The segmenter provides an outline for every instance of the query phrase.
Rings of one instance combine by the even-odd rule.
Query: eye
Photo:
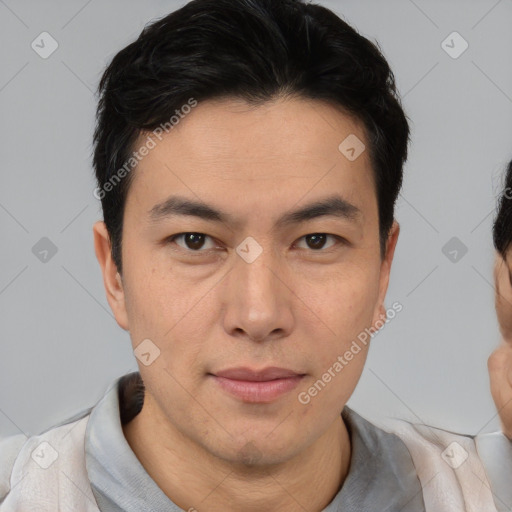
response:
[[[187,232],[174,235],[168,238],[166,242],[173,243],[179,239],[183,239],[184,246],[178,243],[176,244],[179,246],[190,252],[205,252],[200,250],[200,249],[204,248],[205,240],[207,238],[211,240],[209,236],[202,233],[191,232]],[[217,246],[211,247],[206,247],[206,249],[211,249]]]
[[[341,237],[324,233],[314,233],[303,236],[300,240],[304,239],[309,247],[305,247],[316,251],[320,251],[321,249],[325,249],[325,242],[328,237],[334,239],[339,243],[343,243],[344,239]],[[328,249],[337,244],[333,242],[333,244],[327,247]]]
[[[213,239],[209,236],[203,233],[193,232],[186,232],[170,236],[165,240],[169,243],[174,243],[188,252],[192,253],[205,252],[209,249],[213,249],[217,247],[212,241],[211,247],[205,246],[205,242],[208,238],[211,242]],[[303,236],[298,240],[304,240],[307,245],[306,249],[309,249],[315,252],[325,252],[337,244],[343,244],[347,242],[340,236],[323,233],[314,233]],[[334,241],[332,244],[326,247],[326,241],[329,237]],[[182,243],[177,243],[178,239],[182,241]]]

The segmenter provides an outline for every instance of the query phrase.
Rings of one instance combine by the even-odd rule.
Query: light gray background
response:
[[[367,366],[349,405],[367,417],[399,416],[464,433],[488,432],[500,428],[488,386],[486,359],[499,340],[493,300],[491,226],[504,168],[512,152],[512,0],[433,1],[429,0],[349,0],[320,2],[336,11],[366,36],[378,42],[394,70],[412,128],[412,144],[396,215],[402,227],[386,303],[402,302],[404,310],[374,338]],[[90,155],[96,98],[94,92],[104,67],[117,52],[137,37],[146,23],[187,3],[171,1],[81,0],[0,0],[0,109],[1,170],[0,223],[2,246],[0,253],[0,437],[20,432],[36,433],[96,402],[114,378],[137,368],[128,334],[119,328],[110,312],[93,248],[92,224],[101,217],[100,203],[92,195],[94,184]],[[442,49],[441,42],[455,30],[470,44],[468,50],[455,60]],[[45,61],[30,46],[43,30],[58,40],[59,48]],[[40,238],[47,237],[59,248],[55,256],[43,264],[31,251]],[[441,250],[455,236],[468,248],[467,254],[454,264]]]

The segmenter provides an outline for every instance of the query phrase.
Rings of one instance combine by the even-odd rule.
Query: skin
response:
[[[308,389],[346,352],[359,333],[385,319],[384,301],[400,226],[395,221],[388,237],[385,258],[380,259],[377,200],[368,150],[351,163],[337,148],[349,134],[354,134],[368,146],[363,125],[327,103],[296,98],[281,99],[255,108],[235,99],[201,103],[139,163],[128,195],[124,217],[121,279],[111,258],[109,238],[103,221],[93,227],[96,254],[101,267],[108,301],[119,325],[130,333],[133,349],[149,337],[161,353],[149,366],[137,362],[147,390],[143,409],[124,429],[125,438],[149,474],[172,501],[185,510],[212,511],[321,511],[335,497],[348,473],[351,451],[349,434],[340,415],[363,371],[369,344],[360,351],[308,405],[300,404],[297,394]],[[286,367],[305,375],[298,388],[268,403],[247,403],[226,393],[209,373],[240,366],[260,369],[269,366]],[[361,210],[358,222],[332,217],[321,217],[284,228],[275,227],[275,220],[286,212],[332,195],[334,191]],[[205,202],[233,215],[233,223],[217,223],[188,216],[176,216],[152,223],[147,212],[173,194]],[[264,250],[253,263],[248,263],[234,251],[250,235]],[[208,234],[199,250],[182,238],[165,244],[169,236],[189,232]],[[317,249],[305,236],[322,232],[345,238],[345,245],[330,236]]]
[[[512,287],[510,278],[512,271],[512,252],[509,248],[504,257],[497,252],[495,256],[494,272],[495,292],[495,304],[501,337],[500,345],[493,351],[488,360],[488,366],[492,396],[499,413],[502,431],[512,441]]]

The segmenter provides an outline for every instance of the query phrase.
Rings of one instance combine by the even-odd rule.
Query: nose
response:
[[[237,259],[225,282],[222,299],[225,308],[224,323],[225,330],[232,336],[260,342],[287,336],[292,330],[294,321],[293,312],[293,305],[294,297],[292,280],[286,273],[277,258],[269,251],[264,251],[253,261],[249,263],[242,258]]]

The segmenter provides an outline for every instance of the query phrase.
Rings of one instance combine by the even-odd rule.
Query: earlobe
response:
[[[378,308],[378,314],[379,315],[375,314],[373,319],[372,326],[378,332],[387,321],[387,313],[386,308],[385,308],[383,303],[380,303],[380,305]]]
[[[112,258],[110,237],[104,221],[98,221],[93,225],[93,230],[95,253],[102,272],[104,285],[108,302],[117,322],[119,326],[125,330],[129,330],[125,302],[125,294],[122,279]]]

